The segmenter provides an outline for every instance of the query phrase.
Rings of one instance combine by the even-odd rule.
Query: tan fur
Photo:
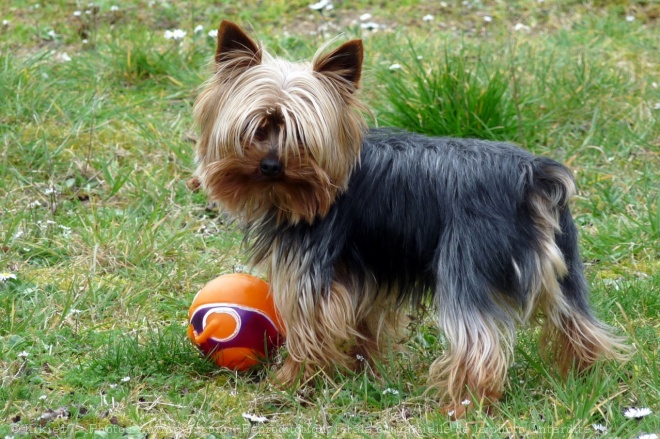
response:
[[[400,349],[399,340],[403,337],[404,327],[408,320],[406,314],[407,308],[404,304],[398,303],[394,297],[374,284],[365,286],[361,292],[355,292],[357,301],[356,306],[356,331],[358,335],[355,340],[355,344],[351,352],[352,357],[360,356],[361,360],[371,364],[382,359],[387,352]],[[358,363],[358,367],[364,365]]]
[[[547,303],[546,308],[551,309],[564,309],[568,307],[563,297],[558,280],[564,277],[567,273],[567,267],[561,252],[555,241],[555,236],[560,230],[557,208],[559,200],[558,195],[550,197],[543,197],[534,195],[529,198],[535,212],[534,217],[536,224],[537,232],[541,242],[541,253],[536,255],[537,275],[538,283],[533,292],[532,297],[524,314],[524,320],[527,321],[534,316],[541,301]],[[571,179],[567,190],[570,197],[576,189]]]
[[[611,329],[599,322],[588,319],[570,310],[566,315],[553,315],[551,311],[547,313],[551,315],[546,321],[542,329],[540,341],[541,351],[548,360],[554,360],[560,374],[567,375],[574,366],[578,372],[588,368],[601,358],[619,361],[625,361],[629,358],[630,350],[623,338],[612,335]]]
[[[348,179],[359,158],[359,151],[366,124],[361,114],[368,110],[354,95],[360,75],[351,77],[336,58],[336,54],[349,43],[328,54],[318,52],[311,63],[292,63],[273,57],[249,39],[244,50],[222,55],[221,44],[216,55],[215,73],[203,86],[194,106],[194,118],[201,131],[197,152],[198,169],[196,173],[203,187],[214,201],[220,201],[234,214],[248,220],[260,217],[272,206],[287,206],[281,219],[295,223],[302,219],[312,223],[317,215],[323,216],[339,193],[346,189]],[[255,140],[255,132],[275,116],[281,126],[275,152],[286,165],[286,173],[273,190],[265,190],[257,184],[239,189],[236,183],[238,174],[244,179],[259,181],[259,161],[270,152],[271,146]],[[309,184],[299,185],[308,178]]]
[[[270,254],[269,274],[275,305],[285,326],[288,355],[288,359],[276,379],[285,385],[298,378],[306,380],[320,371],[331,375],[337,370],[352,370],[359,367],[362,359],[356,358],[359,354],[367,361],[378,359],[384,353],[388,343],[395,341],[400,333],[403,308],[395,306],[393,299],[372,286],[359,293],[356,289],[357,283],[351,278],[333,282],[329,290],[320,294],[314,291],[313,281],[303,274],[298,275],[301,261],[295,259],[283,260],[280,251],[275,251]]]
[[[289,159],[287,165],[287,177],[275,185],[270,181],[255,175],[255,169],[264,154],[257,150],[247,150],[242,158],[231,155],[221,160],[212,163],[206,167],[201,176],[209,196],[213,200],[220,200],[230,212],[246,212],[244,219],[249,220],[259,216],[275,206],[281,216],[279,221],[286,220],[293,222],[304,220],[312,221],[317,215],[326,215],[340,189],[331,184],[329,176],[311,159],[303,152]]]
[[[464,406],[463,401],[468,399],[474,403],[492,403],[502,394],[507,372],[513,354],[515,331],[513,324],[505,326],[499,324],[490,316],[482,314],[475,310],[464,312],[451,308],[442,313],[439,323],[447,339],[447,352],[431,365],[429,373],[430,390],[434,391],[450,405],[446,409],[460,416]]]
[[[574,181],[569,174],[557,171],[552,177],[562,183],[563,190],[540,197],[532,197],[532,204],[535,208],[537,232],[542,238],[542,252],[537,257],[537,264],[540,281],[533,301],[525,314],[525,320],[532,318],[540,308],[544,316],[544,322],[540,342],[541,351],[547,359],[553,359],[561,374],[565,375],[575,365],[580,370],[586,369],[601,357],[623,361],[627,358],[629,351],[622,338],[613,335],[611,328],[587,316],[581,314],[568,304],[560,288],[559,280],[567,274],[567,268],[563,257],[555,242],[555,233],[560,233],[557,207],[567,202],[576,192]]]

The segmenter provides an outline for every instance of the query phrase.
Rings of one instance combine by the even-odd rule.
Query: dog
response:
[[[363,47],[361,40],[351,40],[328,52],[323,46],[310,62],[294,63],[273,57],[233,22],[223,21],[219,28],[212,76],[205,82],[193,108],[199,132],[196,175],[207,194],[246,227],[252,263],[264,271],[285,330],[288,355],[274,378],[282,386],[294,386],[316,374],[356,368],[362,359],[377,361],[397,338],[408,310],[431,303],[446,341],[445,354],[430,365],[429,388],[458,416],[465,400],[491,404],[502,395],[514,351],[516,325],[542,317],[541,350],[553,358],[563,375],[573,368],[586,369],[600,357],[624,360],[626,343],[593,315],[588,300],[588,290],[578,249],[578,234],[568,204],[576,189],[570,170],[553,160],[534,155],[508,143],[468,139],[434,138],[394,129],[368,129],[364,115],[369,111],[356,95],[362,71]]]

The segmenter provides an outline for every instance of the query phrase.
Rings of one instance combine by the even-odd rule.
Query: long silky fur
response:
[[[406,311],[432,302],[448,345],[445,353],[430,366],[430,388],[457,408],[466,397],[492,402],[502,393],[514,351],[516,323],[543,321],[541,348],[565,374],[573,365],[584,370],[600,357],[625,359],[626,343],[595,317],[589,307],[588,290],[578,249],[578,234],[568,204],[576,189],[570,170],[550,159],[536,156],[511,144],[467,139],[433,138],[391,129],[365,130],[364,106],[355,95],[361,73],[362,43],[355,39],[328,53],[321,49],[311,63],[292,63],[272,57],[233,23],[223,22],[219,31],[215,70],[196,102],[194,111],[201,133],[197,151],[199,180],[211,198],[222,203],[236,218],[245,221],[252,263],[264,270],[271,284],[275,304],[286,329],[288,356],[276,377],[284,385],[338,368],[353,368],[357,355],[378,358],[399,335]],[[276,157],[283,170],[275,176],[259,173],[263,157]]]

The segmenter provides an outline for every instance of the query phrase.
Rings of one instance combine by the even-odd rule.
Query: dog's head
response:
[[[319,49],[311,63],[293,63],[271,56],[236,25],[223,20],[218,31],[218,43],[214,61],[214,74],[205,84],[195,104],[194,115],[201,132],[197,152],[198,167],[197,174],[203,187],[212,199],[221,202],[232,214],[250,221],[276,210],[279,221],[297,222],[304,221],[311,223],[326,214],[339,193],[345,190],[350,175],[358,160],[365,124],[362,113],[365,109],[355,96],[361,74],[363,50],[361,40],[352,40],[327,53]]]

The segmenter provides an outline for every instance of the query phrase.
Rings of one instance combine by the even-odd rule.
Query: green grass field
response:
[[[7,0],[0,9],[0,437],[153,438],[469,437],[592,437],[631,438],[660,433],[660,87],[660,4],[652,0],[560,0],[334,1],[334,8],[314,11],[302,0],[152,1],[98,2]],[[521,328],[506,393],[489,414],[476,410],[459,422],[447,419],[424,393],[427,367],[442,351],[442,338],[429,318],[419,322],[403,353],[393,354],[375,370],[317,382],[314,388],[285,393],[268,384],[269,367],[244,375],[222,370],[204,360],[186,339],[187,311],[194,295],[210,278],[242,268],[246,255],[240,230],[185,184],[194,169],[192,107],[199,86],[206,77],[215,42],[208,34],[226,17],[247,27],[276,54],[294,59],[309,59],[320,44],[335,36],[364,38],[366,58],[361,95],[374,111],[373,125],[394,125],[426,133],[511,140],[531,150],[564,162],[574,171],[580,191],[573,205],[596,313],[633,343],[635,352],[628,364],[601,363],[589,374],[562,381],[536,353],[537,327]],[[650,409],[651,413],[636,419],[625,415],[628,408]],[[165,39],[165,31],[185,30],[183,39]],[[265,422],[247,420],[243,413],[267,418]]]

